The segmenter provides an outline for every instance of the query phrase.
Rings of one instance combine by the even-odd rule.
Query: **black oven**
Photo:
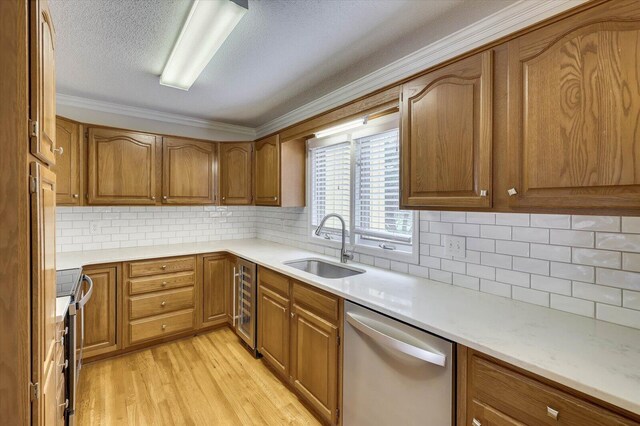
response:
[[[81,269],[72,269],[57,271],[57,297],[70,297],[70,302],[65,322],[68,329],[68,333],[64,349],[68,367],[65,370],[66,396],[69,402],[65,416],[69,425],[75,425],[75,415],[77,388],[80,370],[82,366],[82,354],[84,343],[84,307],[92,295],[93,285],[91,278],[83,274]]]

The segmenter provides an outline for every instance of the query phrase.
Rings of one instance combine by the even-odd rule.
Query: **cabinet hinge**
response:
[[[36,177],[32,176],[29,177],[30,183],[30,192],[32,193],[36,193],[38,188],[38,180]]]
[[[30,388],[30,400],[32,401],[36,400],[40,398],[40,386],[38,382],[34,383],[30,382],[29,386]]]
[[[341,340],[340,335],[337,335],[337,345],[340,346],[341,342]]]
[[[29,119],[29,132],[30,136],[35,137],[39,136],[38,135],[39,126],[38,121]]]
[[[336,419],[337,421],[340,417],[340,409],[338,408],[336,408]]]
[[[404,101],[403,100],[403,93],[401,90],[400,95],[400,102]]]

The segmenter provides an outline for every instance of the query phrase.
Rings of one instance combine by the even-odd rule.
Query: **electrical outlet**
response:
[[[90,235],[96,235],[100,233],[100,226],[99,222],[90,222],[90,231],[89,229]]]
[[[446,235],[444,237],[445,255],[455,257],[466,257],[466,242],[465,237]]]

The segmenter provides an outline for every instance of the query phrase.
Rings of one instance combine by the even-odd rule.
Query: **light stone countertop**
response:
[[[288,266],[282,262],[306,257],[323,258],[336,262],[336,259],[300,249],[257,239],[250,239],[75,252],[57,254],[57,269],[65,269],[103,263],[225,251],[330,292],[428,331],[532,372],[640,415],[640,330],[609,323],[429,280],[356,263],[349,264],[366,270],[365,274],[339,279],[325,279]]]
[[[69,296],[56,297],[56,323],[63,321],[67,313],[69,306],[71,297]]]

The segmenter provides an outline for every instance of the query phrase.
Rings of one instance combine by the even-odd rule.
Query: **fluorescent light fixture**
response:
[[[367,124],[367,117],[365,117],[360,119],[344,123],[315,133],[314,136],[317,138],[322,138],[331,135],[349,130]]]
[[[247,11],[247,8],[242,6],[231,0],[194,0],[191,9],[162,73],[160,79],[160,84],[183,90],[189,89]]]

